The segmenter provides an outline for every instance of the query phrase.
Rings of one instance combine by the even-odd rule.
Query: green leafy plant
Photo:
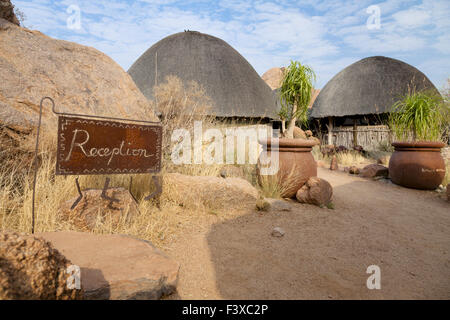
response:
[[[392,106],[392,110],[389,116],[389,125],[397,139],[405,141],[441,141],[445,130],[449,123],[450,114],[448,104],[444,102],[441,96],[435,93],[422,91],[423,92],[414,92],[410,93]]]
[[[283,124],[283,136],[287,138],[293,138],[293,133],[296,121],[299,121],[302,125],[307,125],[308,121],[307,113],[309,104],[312,96],[313,83],[316,79],[316,76],[312,68],[297,61],[291,61],[291,63],[285,72],[280,90],[280,96],[281,108],[279,115],[283,122],[285,121],[289,121],[288,129],[285,129]]]

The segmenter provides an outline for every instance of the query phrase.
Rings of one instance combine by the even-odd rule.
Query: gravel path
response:
[[[292,211],[268,212],[261,214],[255,211],[238,216],[233,219],[209,225],[195,232],[185,234],[171,245],[167,253],[181,263],[178,294],[170,299],[323,299],[450,299],[450,204],[434,192],[411,190],[382,182],[367,180],[340,172],[319,168],[319,176],[329,181],[334,189],[334,210],[299,204],[292,202]],[[378,265],[381,271],[381,290],[369,290],[366,285],[367,277],[366,270],[369,265]],[[285,230],[286,234],[280,238],[272,237],[271,232],[275,226]]]

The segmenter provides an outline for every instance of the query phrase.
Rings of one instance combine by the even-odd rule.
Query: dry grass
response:
[[[347,151],[341,152],[336,153],[337,161],[340,166],[348,166],[364,164],[373,162],[377,159],[372,157],[368,158],[364,157],[362,154],[356,151]],[[332,156],[323,156],[318,146],[314,146],[312,152],[313,156],[316,161],[321,160],[329,165],[331,162]]]
[[[325,159],[324,158],[323,155],[320,150],[320,145],[316,145],[312,147],[312,151],[311,152],[313,156],[316,161],[321,160]]]
[[[285,190],[284,184],[280,181],[280,178],[276,175],[268,175],[266,176],[261,176],[259,186],[261,193],[264,197],[269,198],[281,199],[283,194]]]
[[[32,163],[36,132],[29,134],[20,134],[2,126],[0,130],[0,230],[12,230],[30,233],[32,221],[32,190],[33,176]],[[132,191],[138,202],[140,213],[132,222],[115,224],[110,220],[101,221],[99,215],[97,226],[91,231],[97,233],[120,233],[133,235],[161,246],[170,241],[177,229],[196,225],[195,221],[200,221],[198,217],[205,214],[205,212],[186,210],[163,203],[161,211],[151,202],[142,199],[155,189],[151,182],[151,175],[143,175],[133,175]],[[41,129],[41,134],[39,146],[35,207],[36,222],[35,227],[36,232],[63,230],[80,230],[71,222],[57,213],[61,204],[69,199],[77,197],[74,176],[55,176],[56,127],[46,127]],[[208,107],[209,100],[198,85],[191,83],[186,86],[177,78],[169,77],[166,82],[154,89],[159,102],[156,110],[164,110],[162,123],[164,130],[164,154],[166,158],[171,147],[170,137],[172,130],[179,128],[192,129],[194,120],[202,121],[205,127],[213,123],[213,119],[204,116],[204,112]],[[217,175],[219,168],[214,166],[181,166],[178,170],[190,175]],[[79,176],[81,189],[92,188],[102,188],[105,180],[104,176]],[[111,175],[110,187],[123,187],[129,189],[130,175]],[[163,173],[175,168],[163,167]]]
[[[133,175],[132,191],[138,200],[139,214],[130,222],[113,223],[112,218],[101,221],[99,213],[98,222],[92,232],[102,234],[111,234],[115,233],[132,235],[150,241],[159,247],[163,247],[171,242],[180,231],[189,228],[196,229],[210,212],[207,207],[203,210],[192,210],[174,205],[170,203],[162,203],[161,211],[150,201],[142,200],[145,196],[152,192],[154,187],[151,183],[150,175]],[[70,220],[58,214],[58,209],[62,203],[77,196],[74,176],[54,176],[55,160],[54,154],[50,152],[40,152],[40,165],[38,170],[36,190],[35,211],[36,223],[35,228],[36,232],[67,230],[88,231],[78,227]],[[11,230],[29,233],[31,229],[32,185],[33,177],[28,170],[19,172],[13,169],[2,166],[0,174],[0,230]],[[104,185],[105,176],[80,176],[79,180],[82,190],[88,188],[100,188]],[[130,180],[130,175],[112,175],[110,186],[128,188]],[[201,168],[185,168],[186,173],[206,175],[215,175],[213,167],[205,167]]]
[[[448,159],[445,159],[446,171],[446,173],[443,181],[442,184],[445,188],[450,182],[450,159],[446,158]]]
[[[361,155],[361,153],[354,151],[349,151],[345,152],[340,152],[336,154],[339,165],[348,166],[361,164],[369,162],[368,161],[368,159]]]
[[[164,82],[154,88],[155,101],[151,103],[152,108],[161,114],[160,117],[163,130],[163,142],[162,146],[164,159],[169,161],[172,148],[172,143],[171,139],[173,131],[177,129],[186,129],[193,135],[194,121],[201,121],[204,129],[214,126],[215,122],[214,118],[206,116],[207,111],[211,108],[211,100],[206,95],[201,86],[194,82],[185,84],[178,78],[174,76],[168,76]]]
[[[287,193],[290,193],[293,185],[295,185],[299,178],[299,172],[294,165],[289,173],[285,174],[279,173],[275,175],[266,175],[260,177],[258,183],[258,187],[262,196],[269,198],[281,199],[285,197]]]
[[[237,213],[232,210],[222,211],[207,207],[199,208],[194,206],[196,199],[191,199],[192,206],[183,207],[162,201],[160,211],[154,203],[142,199],[154,190],[150,175],[133,175],[132,193],[138,201],[139,213],[132,221],[126,223],[125,218],[118,224],[111,219],[101,219],[100,214],[92,232],[102,234],[118,233],[131,235],[148,240],[160,247],[164,247],[172,242],[174,238],[188,229],[196,230],[205,225],[204,221],[215,221],[228,218]],[[19,134],[7,128],[0,128],[0,230],[13,230],[27,233],[31,231],[31,218],[33,173],[32,166],[36,132],[25,134]],[[162,115],[162,123],[164,130],[163,152],[164,156],[162,174],[170,172],[199,176],[218,176],[224,165],[186,165],[174,166],[170,160],[170,153],[172,149],[171,134],[174,129],[183,128],[192,132],[194,120],[202,121],[203,131],[216,124],[213,118],[204,116],[205,110],[210,107],[208,98],[196,83],[184,84],[176,77],[170,77],[154,90],[159,104],[154,106],[156,110],[165,110]],[[68,200],[76,198],[78,194],[75,185],[75,176],[55,176],[56,146],[56,127],[42,128],[39,146],[35,209],[36,222],[35,227],[36,232],[66,230],[87,231],[76,226],[72,220],[57,213],[60,205]],[[93,188],[102,189],[106,176],[79,176],[81,189]],[[122,187],[128,189],[131,175],[110,175],[110,187]],[[243,170],[243,178],[256,185],[256,174],[255,165],[239,165]]]

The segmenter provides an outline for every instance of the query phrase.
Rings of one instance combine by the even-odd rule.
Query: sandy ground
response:
[[[415,299],[450,299],[450,204],[434,192],[411,190],[382,182],[368,180],[346,174],[319,168],[319,176],[329,181],[334,189],[334,210],[299,204],[292,202],[292,212],[249,212],[229,220],[209,225],[179,237],[165,252],[181,263],[178,293],[168,299]],[[369,290],[365,284],[370,275],[365,272],[369,265],[378,265],[381,271],[381,290]],[[282,227],[286,232],[285,236],[280,238],[271,237],[273,227]]]

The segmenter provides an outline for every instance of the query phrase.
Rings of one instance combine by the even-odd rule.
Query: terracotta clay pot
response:
[[[445,175],[445,162],[440,152],[445,143],[437,142],[419,141],[421,142],[396,142],[391,144],[396,148],[389,161],[389,178],[396,184],[410,188],[428,190],[435,190],[442,182]]]
[[[274,151],[274,140],[278,140],[278,169],[276,174],[279,180],[283,185],[283,190],[282,197],[287,198],[291,198],[295,197],[296,193],[306,182],[310,177],[317,176],[317,165],[311,153],[312,147],[317,144],[317,141],[312,140],[280,138],[281,139],[261,139],[259,142],[267,153],[263,152],[260,156],[257,168],[258,178],[261,183],[261,161],[263,156],[272,157],[272,153],[275,152],[274,157],[277,151]]]

